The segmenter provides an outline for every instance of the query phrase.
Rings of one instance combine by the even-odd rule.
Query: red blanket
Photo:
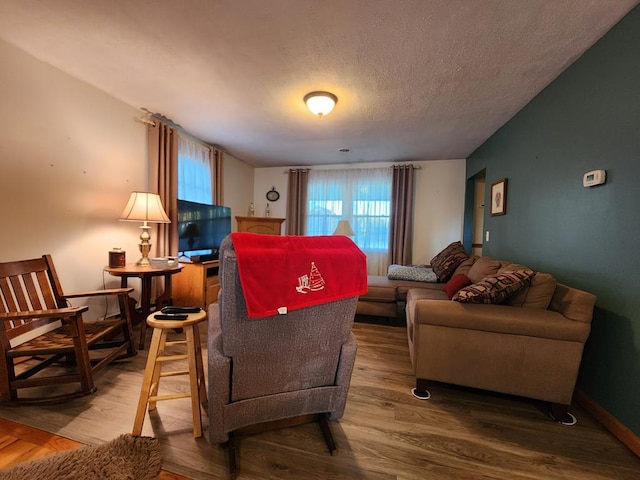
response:
[[[263,317],[309,306],[364,294],[367,290],[366,257],[350,238],[343,236],[282,236],[247,233],[232,233],[231,235],[237,257],[239,275],[247,307],[249,317]]]

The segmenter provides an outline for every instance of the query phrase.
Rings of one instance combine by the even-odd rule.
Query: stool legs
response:
[[[155,355],[154,356],[154,364],[152,368],[152,377],[149,392],[147,396],[148,407],[148,411],[152,411],[156,409],[156,406],[160,380],[163,362],[158,359],[163,357],[166,343],[167,330],[163,329],[161,330],[155,328],[152,336],[152,344],[149,348],[154,348]],[[157,332],[159,339],[156,346],[153,341],[155,339]]]
[[[196,368],[198,381],[198,385],[200,397],[200,403],[205,410],[206,411],[208,407],[208,398],[206,388],[203,364],[203,358],[201,346],[199,329],[196,324],[193,329],[194,337],[195,356],[196,362]]]
[[[140,437],[146,413],[149,397],[152,393],[152,387],[154,383],[154,377],[158,377],[155,380],[155,390],[154,395],[157,394],[157,385],[159,381],[160,371],[161,365],[156,360],[159,353],[161,341],[165,332],[161,329],[154,329],[148,355],[137,409],[132,434]],[[156,368],[158,371],[156,376]]]
[[[195,337],[193,328],[188,328],[186,332],[189,367],[189,374],[191,394],[191,401],[193,421],[194,431],[194,437],[198,437],[202,436],[202,428],[199,393],[199,370],[197,366],[196,350],[194,341]]]
[[[155,409],[157,401],[189,397],[191,401],[193,424],[193,434],[195,438],[202,437],[202,423],[200,405],[206,408],[207,402],[207,397],[199,332],[197,324],[185,325],[183,329],[186,340],[166,342],[167,328],[154,328],[146,366],[132,434],[137,436],[141,435],[147,408],[150,412]],[[164,376],[184,375],[188,373],[190,385],[190,394],[182,394],[158,395],[160,378]],[[162,362],[187,359],[188,365],[188,372],[169,372],[162,375]],[[187,355],[164,355],[166,345],[186,344],[187,350]]]

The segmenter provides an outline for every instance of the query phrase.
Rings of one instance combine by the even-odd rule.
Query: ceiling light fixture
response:
[[[304,101],[311,112],[321,118],[329,113],[333,110],[338,99],[335,95],[329,92],[321,91],[315,91],[304,96]]]

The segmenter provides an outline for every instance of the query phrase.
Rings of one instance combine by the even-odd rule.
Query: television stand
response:
[[[214,253],[198,255],[193,255],[189,257],[191,262],[195,263],[199,263],[214,260],[218,260],[218,252],[217,249]]]
[[[184,262],[180,264],[183,266],[182,272],[174,277],[172,287],[173,304],[179,306],[199,306],[206,311],[210,304],[217,302],[220,287],[218,275],[219,265],[219,261],[217,260],[206,260],[198,262]]]

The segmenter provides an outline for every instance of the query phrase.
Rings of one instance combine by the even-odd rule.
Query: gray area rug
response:
[[[150,480],[158,478],[162,461],[157,439],[149,437],[135,437],[129,434],[124,434],[113,440],[104,444],[96,446],[88,446],[62,452],[32,461],[22,463],[8,469],[0,470],[0,480],[143,480]]]

